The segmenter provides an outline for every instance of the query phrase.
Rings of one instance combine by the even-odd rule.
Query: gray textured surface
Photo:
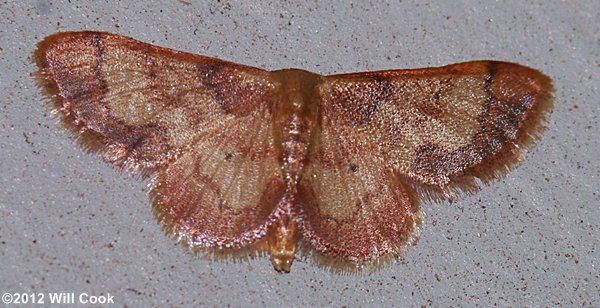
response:
[[[408,1],[370,4],[326,2],[289,4],[223,1],[212,4],[189,4],[185,1],[122,2],[12,1],[0,3],[0,230],[0,292],[63,292],[112,294],[118,306],[223,304],[257,306],[278,304],[356,306],[385,304],[399,306],[493,305],[556,306],[600,305],[599,249],[600,195],[599,89],[600,81],[600,1],[565,1],[436,2]],[[36,69],[29,59],[36,42],[56,31],[87,29],[110,31],[161,45],[270,69],[297,67],[324,73],[432,66],[477,59],[496,59],[517,62],[540,69],[555,80],[556,104],[543,140],[527,154],[525,162],[504,179],[495,182],[472,196],[463,196],[454,203],[423,204],[426,219],[419,244],[410,248],[404,259],[372,274],[340,275],[315,266],[310,260],[298,260],[288,276],[274,272],[266,257],[239,263],[210,261],[190,255],[165,236],[152,215],[145,184],[119,172],[79,148],[49,112],[30,73]]]

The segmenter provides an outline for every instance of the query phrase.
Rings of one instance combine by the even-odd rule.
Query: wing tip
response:
[[[554,88],[552,80],[547,76],[536,70],[516,64],[504,62],[496,62],[502,65],[510,65],[512,69],[525,70],[531,79],[532,88],[534,88],[533,102],[532,106],[525,114],[524,118],[519,125],[516,138],[504,144],[500,150],[492,156],[488,157],[478,164],[466,169],[460,175],[451,175],[445,184],[433,185],[422,183],[403,176],[400,181],[416,190],[416,195],[427,201],[438,202],[442,200],[448,200],[452,201],[461,193],[472,194],[480,190],[483,185],[488,185],[493,181],[504,177],[521,163],[525,154],[537,141],[541,140],[542,134],[546,129],[549,117],[553,110],[554,102]]]

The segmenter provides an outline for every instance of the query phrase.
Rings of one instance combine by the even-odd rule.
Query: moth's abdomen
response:
[[[292,114],[287,121],[287,125],[283,128],[282,149],[283,169],[286,183],[288,183],[288,187],[294,186],[298,181],[306,159],[307,151],[310,142],[310,138],[312,130],[302,118],[297,114]]]
[[[315,88],[320,76],[306,71],[293,69],[287,69],[273,72],[275,78],[279,83],[279,102],[274,111],[276,120],[275,131],[275,142],[279,149],[283,175],[284,179],[289,190],[293,192],[302,174],[302,170],[306,162],[307,153],[317,122],[317,106],[315,98]]]

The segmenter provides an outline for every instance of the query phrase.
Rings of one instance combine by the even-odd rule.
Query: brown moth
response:
[[[150,45],[119,35],[97,32],[67,32],[50,35],[40,43],[34,55],[39,69],[39,78],[63,120],[88,149],[99,151],[105,160],[118,167],[152,178],[151,195],[155,215],[168,233],[189,247],[229,251],[244,248],[268,250],[275,270],[289,272],[299,241],[317,250],[321,256],[336,263],[357,266],[376,263],[388,256],[397,255],[415,236],[420,220],[419,199],[450,199],[459,191],[471,192],[479,188],[476,179],[486,183],[503,175],[520,160],[523,148],[539,136],[552,105],[552,84],[549,78],[536,70],[512,63],[489,61],[477,61],[434,68],[381,71],[324,76],[298,69],[269,71]]]

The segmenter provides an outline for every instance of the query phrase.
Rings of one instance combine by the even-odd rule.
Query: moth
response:
[[[474,192],[480,185],[504,175],[521,160],[523,149],[539,137],[552,106],[552,83],[548,77],[531,68],[507,62],[477,61],[432,68],[378,71],[325,76],[298,69],[269,71],[212,58],[159,47],[115,34],[88,31],[57,33],[40,42],[33,56],[39,68],[38,78],[65,125],[75,134],[86,149],[99,152],[105,160],[117,167],[151,179],[151,197],[155,215],[168,234],[193,250],[232,251],[243,248],[267,250],[275,270],[289,272],[299,243],[312,248],[327,261],[352,267],[375,264],[401,253],[406,245],[416,238],[421,219],[419,199],[435,200],[450,199],[460,192]]]

